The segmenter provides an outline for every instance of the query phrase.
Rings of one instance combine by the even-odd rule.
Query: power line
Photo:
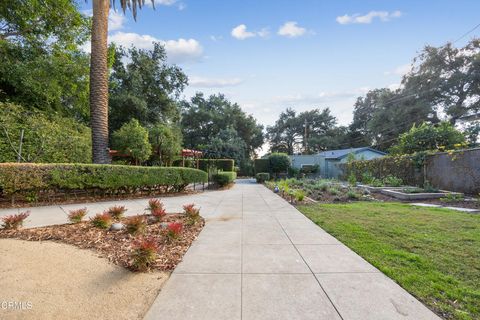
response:
[[[480,27],[480,23],[478,24],[474,27],[455,40],[451,43],[455,43],[461,40],[469,34],[476,30],[476,29]]]

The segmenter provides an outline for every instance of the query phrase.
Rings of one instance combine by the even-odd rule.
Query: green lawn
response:
[[[303,206],[298,208],[309,218],[367,260],[436,312],[447,319],[480,319],[480,215],[473,215],[445,209],[423,208],[415,207],[406,204],[394,203],[357,202],[348,204],[323,204]]]

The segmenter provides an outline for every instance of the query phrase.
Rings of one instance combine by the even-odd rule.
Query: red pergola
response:
[[[182,166],[185,167],[185,159],[187,158],[191,158],[195,161],[197,170],[199,167],[199,163],[198,159],[202,158],[203,152],[196,150],[188,149],[184,149],[181,151],[182,161]]]

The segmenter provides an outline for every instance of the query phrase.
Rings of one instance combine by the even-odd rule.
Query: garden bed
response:
[[[449,195],[460,196],[464,195],[460,193],[451,192],[443,190],[438,190],[438,192],[427,192],[421,189],[413,188],[410,189],[406,188],[399,189],[401,190],[395,189],[384,189],[380,191],[383,194],[397,199],[411,201],[427,199],[439,199]]]
[[[141,239],[150,239],[158,244],[157,256],[154,263],[150,264],[150,269],[162,271],[168,271],[173,270],[182,259],[185,253],[202,229],[204,225],[204,221],[201,217],[195,224],[191,225],[187,223],[187,217],[182,214],[167,214],[160,222],[152,223],[147,225],[144,233],[140,236],[134,236],[128,233],[125,229],[118,231],[113,231],[101,229],[93,226],[91,222],[84,221],[76,224],[68,224],[26,229],[0,229],[0,238],[9,238],[20,239],[30,241],[43,241],[48,240],[60,242],[72,245],[80,248],[93,250],[101,256],[106,258],[113,263],[129,269],[134,270],[132,266],[132,253],[135,243]],[[171,222],[179,222],[183,224],[183,229],[177,239],[172,240],[167,237],[165,225]],[[125,222],[127,218],[121,218],[119,222]],[[150,221],[150,215],[144,215]]]

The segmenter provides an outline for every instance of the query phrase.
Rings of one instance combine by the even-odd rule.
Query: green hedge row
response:
[[[214,175],[213,176],[213,180],[217,183],[222,187],[227,185],[231,183],[236,179],[237,175],[237,173],[235,172],[223,172],[221,171]]]
[[[215,167],[219,170],[229,172],[234,171],[234,159],[198,159],[199,163],[199,169],[207,172],[209,167]],[[182,166],[183,163],[185,163],[185,167],[196,167],[196,160],[188,159],[183,160],[179,159],[172,162],[176,166]]]
[[[267,157],[267,159],[255,159],[254,161],[254,165],[255,173],[269,173],[271,170],[270,165],[270,161]]]
[[[256,179],[257,183],[262,183],[270,180],[270,174],[267,172],[261,172],[256,174]]]
[[[414,157],[406,155],[400,156],[390,156],[368,160],[358,160],[347,163],[341,164],[340,167],[343,172],[342,179],[347,179],[352,174],[356,177],[357,181],[362,181],[362,177],[364,173],[369,173],[374,177],[382,180],[388,176],[394,176],[401,179],[405,184],[412,185],[423,185],[423,165],[416,162]]]
[[[131,193],[143,188],[160,189],[167,191],[182,191],[188,184],[207,182],[207,174],[200,170],[188,168],[166,167],[147,167],[116,165],[70,164],[30,164],[2,163],[0,167],[0,190],[3,195],[10,195],[41,191],[61,191],[77,190],[114,192],[119,191]]]

